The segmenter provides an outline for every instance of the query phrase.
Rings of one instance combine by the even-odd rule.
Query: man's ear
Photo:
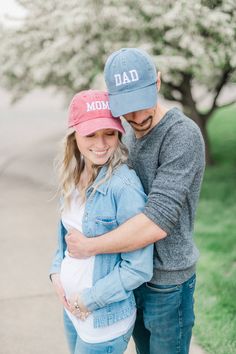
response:
[[[161,83],[161,73],[162,72],[158,71],[157,76],[157,87],[158,93],[160,91]]]

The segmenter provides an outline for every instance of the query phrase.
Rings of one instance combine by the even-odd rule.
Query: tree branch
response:
[[[216,105],[216,108],[224,108],[229,106],[235,103],[236,103],[236,97],[235,99],[225,104],[221,105]]]
[[[181,98],[175,97],[177,96],[173,94],[173,91],[177,91],[182,97],[182,94],[177,86],[175,86],[169,82],[167,83],[163,81],[163,85],[164,89],[163,88],[162,93],[165,99],[172,101],[176,101],[182,103],[182,98]]]
[[[216,92],[215,96],[213,100],[211,108],[210,108],[206,114],[204,114],[204,119],[207,121],[213,112],[218,106],[217,106],[216,102],[220,94],[222,89],[227,82],[231,73],[233,72],[232,68],[231,67],[224,71],[219,81],[216,86],[214,91]]]
[[[174,84],[169,82],[167,84],[163,79],[163,82],[167,85],[169,85],[167,86],[174,90],[180,91],[179,86],[175,85]]]

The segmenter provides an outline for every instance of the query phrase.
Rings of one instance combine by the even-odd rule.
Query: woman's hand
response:
[[[66,297],[64,290],[62,286],[60,278],[60,274],[59,273],[55,273],[51,275],[51,278],[54,289],[59,299],[59,300],[62,304],[68,311],[73,312],[70,310],[72,310],[70,305],[67,300]]]
[[[85,320],[89,315],[91,313],[86,307],[81,300],[79,295],[74,295],[76,296],[71,297],[68,301],[71,307],[71,310],[72,314],[81,320]]]
[[[55,291],[59,299],[59,300],[65,308],[75,316],[81,320],[85,320],[89,315],[90,314],[89,310],[85,307],[80,299],[79,295],[72,297],[67,301],[66,297],[65,292],[62,286],[59,273],[55,273],[51,275],[51,277],[52,283]]]

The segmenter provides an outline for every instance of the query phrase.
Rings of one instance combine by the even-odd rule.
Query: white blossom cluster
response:
[[[69,95],[73,95],[77,91],[91,86],[96,75],[103,70],[105,60],[111,52],[122,47],[140,47],[147,50],[154,58],[158,68],[162,73],[164,85],[164,94],[171,99],[176,99],[185,104],[189,104],[184,99],[185,79],[191,87],[196,83],[205,87],[207,91],[217,94],[219,87],[235,79],[236,55],[236,0],[167,0],[163,1],[151,0],[66,0],[49,0],[45,1],[37,0],[18,0],[21,5],[27,9],[27,15],[22,26],[17,29],[0,29],[1,46],[0,51],[0,84],[12,90],[15,99],[19,98],[35,87],[42,87],[53,86]]]

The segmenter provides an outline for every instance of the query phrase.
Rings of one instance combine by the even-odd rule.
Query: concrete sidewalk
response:
[[[56,228],[58,216],[56,199],[51,199],[55,193],[53,170],[53,161],[58,149],[58,143],[63,136],[64,132],[66,112],[61,109],[62,105],[60,96],[53,99],[44,94],[37,92],[27,97],[19,104],[9,109],[7,93],[0,91],[1,126],[0,133],[0,187],[1,197],[0,201],[1,215],[0,232],[1,248],[0,267],[1,271],[0,278],[1,289],[0,296],[0,354],[43,354],[51,353],[64,354],[68,353],[64,335],[61,312],[61,308],[55,296],[47,275],[56,240]],[[192,345],[191,354],[201,354],[204,352]],[[126,354],[135,354],[132,341]]]

